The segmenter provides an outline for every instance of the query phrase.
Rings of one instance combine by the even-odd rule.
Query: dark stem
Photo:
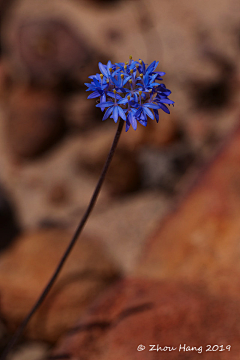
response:
[[[28,323],[33,315],[37,310],[40,306],[46,297],[58,276],[66,260],[77,240],[95,204],[108,169],[115,151],[118,141],[120,137],[124,122],[121,118],[112,144],[112,145],[105,163],[101,174],[91,199],[85,213],[82,218],[68,246],[57,267],[48,283],[37,301],[18,329],[9,342],[0,359],[0,360],[4,360],[10,351],[19,339]]]

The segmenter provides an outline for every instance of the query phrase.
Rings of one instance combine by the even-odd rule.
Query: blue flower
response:
[[[137,110],[135,114],[135,116],[139,121],[142,125],[146,126],[147,124],[147,116],[153,120],[154,120],[154,116],[150,109],[152,109],[156,110],[160,108],[160,105],[152,103],[152,102],[141,103],[141,97],[142,93],[141,91],[139,92],[140,98],[140,105]]]
[[[119,115],[123,120],[126,120],[126,116],[124,110],[118,105],[122,104],[124,104],[126,103],[125,99],[120,98],[122,99],[118,101],[117,101],[115,96],[114,103],[113,101],[109,101],[98,104],[97,107],[101,107],[105,108],[108,107],[103,117],[103,120],[106,120],[111,114],[116,124],[118,120]],[[116,96],[116,91],[114,88],[114,92]]]
[[[112,64],[110,60],[106,65],[99,63],[100,74],[90,76],[92,83],[86,83],[87,91],[93,91],[87,98],[100,98],[100,102],[96,106],[101,108],[105,112],[103,116],[103,121],[110,117],[117,123],[119,117],[126,122],[126,132],[131,126],[136,131],[138,122],[146,127],[149,118],[153,120],[159,121],[159,116],[158,112],[160,109],[169,114],[169,106],[175,103],[167,97],[172,93],[161,81],[165,72],[155,71],[158,65],[158,61],[154,61],[148,66],[141,60],[133,61],[131,56],[129,62]]]

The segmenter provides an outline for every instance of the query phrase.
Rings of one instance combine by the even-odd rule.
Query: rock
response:
[[[147,126],[145,127],[138,123],[138,127],[136,131],[132,129],[125,135],[130,138],[128,142],[133,141],[138,137],[137,142],[136,140],[135,146],[148,146],[156,148],[161,148],[172,143],[178,139],[178,135],[179,131],[176,119],[174,117],[172,114],[167,114],[160,110],[159,111],[159,122],[157,125],[155,121],[149,120]],[[173,112],[173,108],[170,108],[171,112]],[[138,133],[137,136],[133,133]]]
[[[140,182],[140,173],[135,152],[122,145],[120,140],[109,168],[106,178],[104,187],[108,189],[108,191],[114,195],[118,195],[130,192],[138,189]],[[76,158],[76,165],[80,172],[83,170],[94,176],[98,177],[107,158],[110,149],[114,134],[112,131],[103,133],[99,137],[99,132],[95,131],[88,138],[89,145],[88,148],[88,152],[84,154],[80,154],[79,158]]]
[[[43,359],[46,355],[48,350],[48,348],[47,344],[42,343],[38,342],[33,342],[31,343],[26,343],[16,350],[15,349],[14,353],[8,356],[8,360],[39,360]]]
[[[195,183],[188,195],[183,198],[173,213],[169,213],[165,220],[157,228],[154,235],[147,241],[145,250],[136,270],[137,276],[148,276],[160,279],[176,279],[193,282],[198,281],[202,282],[212,294],[227,294],[239,299],[240,253],[240,244],[239,239],[240,225],[239,221],[240,211],[240,173],[239,169],[240,155],[240,125],[229,137],[224,146],[218,153]]]
[[[141,183],[143,187],[164,189],[168,193],[174,193],[178,184],[180,180],[180,176],[183,176],[192,164],[195,156],[194,152],[186,142],[182,141],[171,145],[166,148],[144,147],[144,146],[139,150],[138,155],[138,163],[140,164],[141,174]]]
[[[117,274],[116,268],[104,253],[99,243],[85,235],[80,238],[53,288],[43,304],[30,322],[26,333],[29,338],[50,341],[54,341],[63,333],[72,326],[76,318],[81,315],[92,300],[108,285],[116,278]],[[37,299],[56,267],[72,235],[63,229],[48,229],[24,234],[0,257],[0,273],[1,311],[9,328],[14,330],[27,314]]]
[[[19,20],[12,33],[11,51],[11,55],[17,58],[20,63],[24,66],[27,71],[30,78],[37,83],[52,83],[57,82],[64,76],[72,76],[75,70],[80,69],[88,63],[92,55],[86,43],[86,40],[72,27],[70,23],[59,18],[40,18],[38,17],[34,19],[30,18],[22,18],[17,20]]]
[[[97,114],[100,115],[98,111],[99,109],[95,108],[93,103],[87,99],[88,94],[84,92],[80,92],[80,93],[72,95],[66,102],[65,110],[66,116],[67,125],[71,128],[83,131],[84,130],[89,130],[93,128],[99,120],[99,117],[97,117],[97,121],[94,121]]]
[[[63,133],[64,125],[61,108],[61,103],[59,97],[50,91],[31,88],[20,87],[12,90],[8,105],[8,117],[6,120],[6,133],[7,143],[10,149],[15,156],[26,158],[32,158],[46,150],[56,142],[60,138]]]
[[[56,183],[58,184],[53,184],[52,188],[50,189],[49,196],[49,202],[56,205],[60,205],[63,204],[63,205],[69,200],[68,189],[67,189],[65,184],[63,183]]]
[[[165,353],[165,357],[172,360],[181,358],[188,359],[215,359],[238,359],[240,348],[239,342],[240,328],[239,323],[240,313],[238,303],[231,300],[210,297],[196,286],[187,286],[180,282],[157,282],[139,279],[126,279],[117,284],[90,307],[87,313],[59,342],[50,359],[56,359],[117,360],[123,359],[127,360],[152,359]],[[215,345],[216,352],[206,352],[207,344]],[[169,347],[175,350],[156,351],[157,344],[162,348]],[[187,351],[187,346],[196,347],[195,351]],[[137,351],[139,345],[143,345],[142,351]],[[154,343],[155,351],[149,351]],[[224,352],[220,352],[220,345],[224,348]],[[230,352],[225,348],[230,344]]]

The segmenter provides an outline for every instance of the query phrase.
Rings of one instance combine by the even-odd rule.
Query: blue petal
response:
[[[100,96],[100,93],[97,91],[95,91],[86,98],[88,99],[95,98]]]
[[[93,78],[93,81],[96,86],[101,86],[101,85],[96,78]]]
[[[126,133],[129,129],[130,127],[130,124],[128,120],[126,122],[126,131],[125,129]]]
[[[119,103],[117,104],[124,104],[128,103],[128,99],[127,98],[123,98],[117,102]]]
[[[113,110],[113,107],[111,107],[107,109],[104,115],[102,120],[106,120],[108,117],[109,119],[109,117]]]
[[[151,111],[152,110],[150,110],[146,107],[143,108],[145,113],[153,120],[154,120],[154,117]]]
[[[124,120],[126,120],[126,116],[122,108],[120,107],[118,107],[118,112],[120,117]]]
[[[112,66],[110,59],[107,64],[107,70],[109,74],[109,69],[113,67]]]
[[[113,113],[113,117],[115,124],[118,120],[118,107],[116,106],[114,106]]]
[[[174,104],[174,101],[173,101],[169,99],[161,99],[160,103],[161,102],[167,104]]]
[[[114,77],[110,76],[110,78],[116,86],[119,86],[119,83],[118,82]]]
[[[130,111],[129,116],[129,120],[134,130],[138,129],[137,128],[137,120],[136,119]]]
[[[157,124],[159,120],[159,117],[158,110],[154,109],[153,110],[155,117]]]
[[[137,121],[139,122],[139,123],[146,127],[147,125],[147,120],[145,119],[141,119]]]
[[[163,76],[167,73],[164,72],[161,72],[157,71],[156,73],[161,76]]]
[[[106,95],[107,94],[103,93],[100,98],[100,102],[103,103],[107,102],[106,101]]]
[[[170,114],[170,112],[166,105],[165,105],[161,103],[159,103],[160,108],[165,112],[169,114]]]
[[[107,92],[107,95],[113,98],[117,97],[115,98],[118,99],[122,99],[122,97],[118,94],[117,93],[115,94],[112,92]]]
[[[99,65],[100,72],[106,77],[108,77],[108,75],[107,71],[105,67],[105,65],[103,65],[100,61],[98,65]]]
[[[142,106],[149,108],[155,109],[159,109],[160,107],[160,103],[159,105],[151,103],[146,103]]]
[[[131,76],[129,76],[125,78],[123,82],[123,86],[124,85],[131,79]]]
[[[114,102],[108,101],[109,102],[100,103],[95,106],[97,107],[107,107],[115,105],[114,104]]]

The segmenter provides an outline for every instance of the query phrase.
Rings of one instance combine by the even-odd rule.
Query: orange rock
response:
[[[73,325],[76,318],[80,316],[89,304],[117,275],[116,269],[104,254],[99,244],[86,236],[82,236],[64,267],[57,281],[46,300],[32,319],[27,329],[27,334],[29,338],[55,341],[59,336]],[[71,237],[67,231],[60,229],[38,231],[23,235],[17,239],[13,246],[0,257],[0,277],[1,311],[9,327],[13,329],[23,320],[37,299],[52,274],[64,251]]]
[[[91,307],[85,317],[70,331],[64,336],[53,353],[53,359],[116,360],[146,360],[165,356],[166,359],[207,359],[238,359],[240,350],[239,339],[240,331],[239,320],[240,314],[238,304],[233,302],[206,296],[199,288],[187,286],[177,282],[160,282],[137,279],[128,279],[120,282]],[[206,352],[208,343],[219,351]],[[157,345],[165,350],[149,351],[154,344],[157,349]],[[138,345],[143,345],[142,351],[137,351]],[[230,352],[226,348],[227,344],[232,346]],[[188,346],[197,348],[192,350],[187,350]],[[221,346],[225,350],[220,352]]]
[[[160,279],[181,279],[189,281],[200,281],[207,287],[210,292],[217,294],[226,294],[239,297],[240,285],[239,281],[240,271],[240,249],[239,245],[240,221],[240,127],[237,131],[233,134],[226,145],[204,173],[202,177],[189,194],[173,213],[168,216],[152,238],[147,242],[144,254],[139,262],[136,272],[137,276],[148,276]]]

